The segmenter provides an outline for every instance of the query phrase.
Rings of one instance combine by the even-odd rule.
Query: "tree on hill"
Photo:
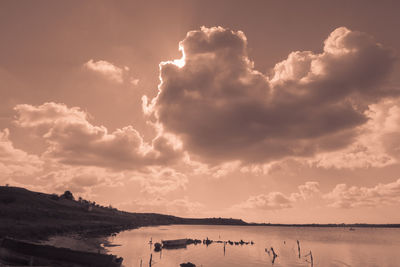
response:
[[[63,195],[60,196],[62,197],[69,200],[74,200],[74,197],[72,193],[68,190],[66,191],[65,191]]]

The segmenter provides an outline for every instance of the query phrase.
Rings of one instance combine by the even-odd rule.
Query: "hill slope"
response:
[[[124,229],[137,227],[145,225],[166,224],[181,223],[182,219],[172,216],[147,213],[129,213],[77,201],[42,193],[33,192],[23,188],[11,187],[0,187],[0,237],[4,236],[8,236],[24,238],[42,238],[49,235],[66,232],[112,232]]]
[[[75,200],[48,194],[30,191],[24,188],[0,186],[0,238],[5,236],[29,239],[41,239],[51,235],[72,232],[77,232],[89,234],[109,234],[120,230],[152,225],[179,224],[206,224],[247,225],[244,221],[240,220],[219,218],[199,219],[181,218],[173,216],[150,213],[129,213],[110,208],[99,206],[84,200]]]

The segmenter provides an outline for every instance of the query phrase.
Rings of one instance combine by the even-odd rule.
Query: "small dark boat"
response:
[[[187,244],[188,239],[178,239],[174,240],[163,240],[161,241],[163,246],[164,247],[172,247],[176,246],[178,247],[182,246],[186,246]]]
[[[120,267],[124,259],[115,257],[117,256],[89,252],[77,251],[65,248],[60,248],[47,245],[40,245],[21,241],[7,238],[0,240],[0,259],[9,264],[16,264],[30,266],[53,266],[88,267]]]
[[[167,240],[163,240],[160,242],[164,245],[162,246],[177,246],[186,245],[187,241],[186,237],[185,239],[181,239]]]

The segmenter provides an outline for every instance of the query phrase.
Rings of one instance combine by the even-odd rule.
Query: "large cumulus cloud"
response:
[[[333,31],[325,41],[322,53],[307,51],[291,53],[287,59],[277,64],[270,75],[257,72],[247,53],[247,41],[244,34],[219,27],[209,28],[202,27],[200,31],[190,31],[180,45],[183,57],[179,60],[160,63],[160,82],[158,95],[150,101],[144,96],[144,110],[155,117],[165,130],[178,136],[183,142],[184,148],[199,159],[209,162],[218,163],[237,160],[244,162],[264,162],[291,156],[310,156],[316,153],[335,150],[346,146],[352,142],[358,133],[358,126],[365,124],[368,118],[365,114],[369,104],[375,103],[383,97],[398,93],[380,86],[391,70],[395,59],[392,52],[375,41],[369,35],[342,27]]]

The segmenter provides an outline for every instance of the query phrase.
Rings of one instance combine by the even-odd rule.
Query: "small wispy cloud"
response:
[[[129,70],[129,68],[125,66],[124,68],[117,67],[117,66],[107,61],[103,60],[95,61],[91,58],[89,61],[84,64],[84,67],[103,76],[111,81],[118,83],[123,83],[123,72]]]
[[[140,80],[136,78],[131,78],[130,81],[130,83],[134,85],[135,86],[137,86],[138,85]]]

